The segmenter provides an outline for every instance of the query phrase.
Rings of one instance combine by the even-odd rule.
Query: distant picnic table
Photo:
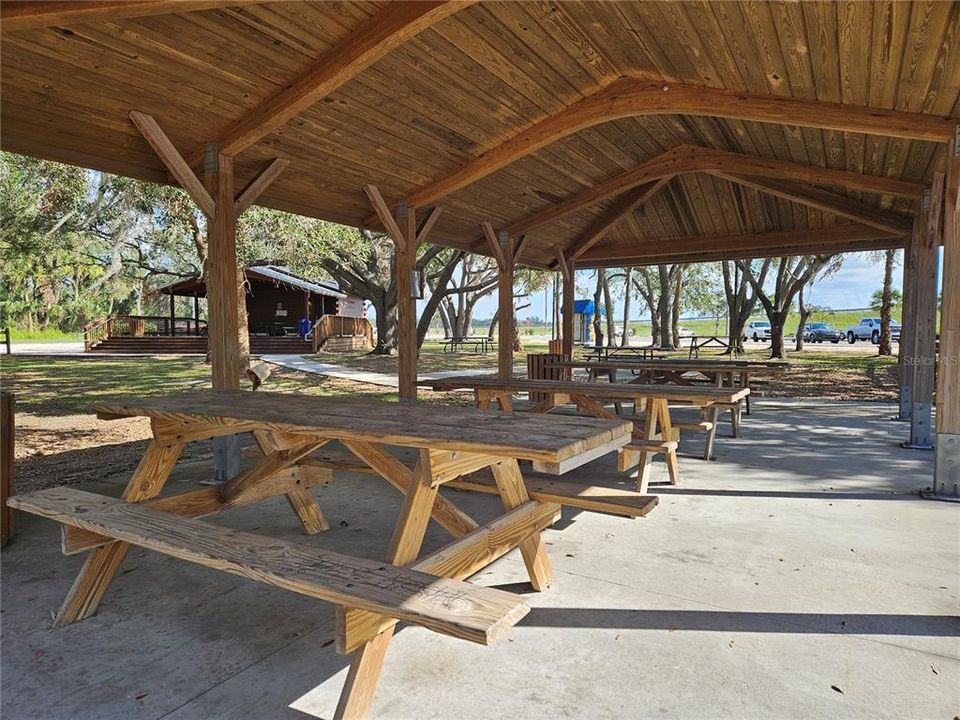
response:
[[[492,343],[488,337],[484,336],[465,336],[461,337],[452,337],[444,340],[443,352],[458,352],[465,348],[469,347],[473,348],[473,352],[485,354],[490,350]]]
[[[535,590],[551,585],[552,573],[540,532],[559,518],[561,503],[632,517],[644,516],[658,501],[631,491],[523,479],[517,460],[531,460],[536,471],[555,474],[575,468],[600,452],[611,452],[631,442],[631,423],[621,418],[547,418],[526,414],[485,413],[472,408],[447,408],[248,391],[199,391],[105,403],[94,406],[99,418],[150,417],[153,437],[120,500],[64,486],[13,497],[10,506],[63,523],[62,547],[67,554],[90,552],[54,623],[63,626],[94,614],[130,546],[134,545],[336,604],[338,652],[351,654],[351,666],[335,716],[341,718],[366,717],[394,625],[399,620],[486,645],[530,610],[522,596],[462,582],[518,546]],[[283,494],[309,535],[330,527],[310,487],[331,480],[331,469],[322,458],[310,458],[335,441],[400,492],[399,517],[384,563],[224,527],[197,519]],[[186,443],[251,432],[263,457],[231,480],[170,496],[158,497]],[[489,467],[493,481],[463,481],[457,487],[498,494],[506,512],[481,525],[439,492],[440,486]],[[451,544],[419,558],[425,530],[432,517],[455,538]],[[390,445],[414,450],[418,461],[409,467],[388,451]],[[179,588],[156,588],[156,592],[180,592]]]
[[[618,449],[618,468],[623,472],[636,466],[638,492],[647,493],[652,455],[664,454],[672,485],[679,481],[679,466],[677,454],[680,427],[671,420],[669,402],[687,403],[703,408],[711,408],[720,404],[736,404],[750,393],[748,388],[692,387],[660,384],[620,383],[611,384],[560,380],[534,380],[518,378],[494,378],[487,376],[467,376],[420,381],[420,385],[443,391],[462,389],[473,390],[477,407],[487,410],[495,401],[502,410],[513,410],[513,395],[521,393],[533,394],[545,398],[529,409],[533,413],[548,413],[563,405],[573,403],[583,412],[601,418],[613,420],[624,417],[606,408],[603,403],[607,401],[633,403],[634,414],[641,405],[645,407],[642,428],[639,415],[631,418],[635,423],[630,444]],[[716,420],[707,428],[707,421],[695,424],[708,432],[705,458],[711,458]],[[591,459],[607,454],[598,448]]]

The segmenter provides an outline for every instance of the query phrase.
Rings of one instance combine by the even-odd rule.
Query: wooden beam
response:
[[[152,116],[138,111],[130,111],[129,117],[144,138],[180,185],[208,218],[213,218],[216,213],[216,203],[203,184],[159,126]]]
[[[506,264],[506,260],[496,234],[491,223],[487,222],[482,222],[481,226],[485,240],[492,256],[500,269]]]
[[[455,0],[429,1],[412,0],[390,3],[355,29],[341,42],[325,53],[279,90],[267,98],[218,135],[216,141],[227,154],[235,155],[239,154],[325,98],[399,46],[449,16],[471,5],[474,0]],[[198,161],[200,153],[196,151],[187,157],[188,161]]]
[[[501,231],[495,246],[499,249],[500,259],[498,278],[498,307],[499,315],[498,352],[498,369],[500,377],[509,378],[513,377],[513,346],[515,321],[514,312],[514,258],[513,241],[506,232]]]
[[[417,396],[417,366],[418,354],[416,324],[416,300],[413,296],[413,275],[418,245],[416,215],[416,210],[402,202],[398,205],[396,220],[394,224],[403,242],[397,244],[395,265],[397,274],[396,290],[397,296],[398,394],[401,400],[415,401]]]
[[[519,237],[517,242],[514,247],[514,254],[513,256],[514,264],[517,264],[522,256],[526,248],[529,237],[527,234]]]
[[[416,242],[418,247],[424,243],[438,220],[443,210],[439,206],[435,206],[430,212],[420,227],[416,234]]]
[[[605,213],[568,249],[567,254],[571,258],[576,259],[593,246],[628,215],[644,204],[670,181],[671,177],[667,176],[648,184],[637,187],[625,194],[624,198]]]
[[[557,244],[555,247],[556,255],[556,265],[561,273],[564,281],[569,281],[571,273],[567,260],[566,254],[561,245]]]
[[[580,99],[449,172],[407,194],[407,201],[416,206],[429,205],[537,150],[586,128],[623,118],[654,115],[684,115],[705,116],[816,128],[937,142],[942,142],[952,138],[954,121],[933,115],[818,101],[750,94],[680,83],[652,82],[644,79],[622,78],[590,95]]]
[[[261,194],[267,189],[289,164],[288,160],[281,158],[276,158],[263,170],[251,180],[237,196],[235,206],[235,214],[238,215],[255,203]]]
[[[576,289],[575,284],[575,260],[565,258],[562,248],[557,247],[558,255],[561,267],[565,269],[562,272],[563,281],[562,286],[562,351],[565,358],[569,360],[573,358],[574,302]]]
[[[213,388],[218,389],[239,389],[241,371],[238,310],[239,290],[236,250],[236,229],[233,158],[222,154],[215,144],[208,144],[204,163],[204,177],[211,196],[215,200],[216,214],[207,221],[208,253],[206,268],[206,282],[208,305],[208,341],[212,370]]]
[[[943,215],[943,240],[942,301],[936,399],[936,431],[934,473],[934,493],[944,496],[960,497],[960,361],[960,249],[960,125],[956,125],[954,138],[946,146],[946,170]]]
[[[737,174],[824,185],[919,200],[923,189],[922,184],[841,170],[753,156],[681,143],[634,168],[584,190],[555,205],[511,223],[506,229],[512,235],[520,235],[606,200],[636,187],[673,175],[712,171],[728,171]]]
[[[762,233],[749,233],[729,235],[658,238],[647,239],[642,242],[624,243],[620,242],[595,246],[582,255],[579,262],[584,268],[626,264],[648,264],[667,261],[662,258],[686,258],[692,262],[708,255],[712,259],[762,256],[754,253],[766,253],[766,257],[776,255],[844,252],[861,249],[860,243],[870,243],[869,248],[882,248],[903,247],[904,239],[862,224],[846,223],[827,227]],[[799,253],[791,253],[786,250],[803,250]]]
[[[112,21],[125,18],[183,13],[264,2],[269,0],[50,0],[5,0],[0,7],[0,28],[3,34],[31,29],[58,26],[70,26],[107,20]]]
[[[912,218],[902,214],[877,208],[828,191],[810,187],[802,187],[792,183],[768,179],[760,180],[755,178],[721,172],[709,172],[714,176],[771,195],[817,209],[897,235],[905,235],[911,232]]]
[[[399,249],[405,245],[405,239],[404,234],[395,220],[392,215],[389,207],[385,201],[376,185],[366,184],[363,188],[375,211],[377,216],[387,233]]]

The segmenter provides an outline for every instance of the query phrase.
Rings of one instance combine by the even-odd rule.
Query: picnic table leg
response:
[[[749,387],[749,375],[747,371],[743,371],[741,374],[741,387],[745,388]],[[750,416],[750,395],[748,394],[745,399],[746,409],[746,414]]]
[[[428,450],[421,450],[420,460],[414,472],[414,480],[407,494],[392,538],[387,560],[394,565],[406,565],[412,563],[419,554],[438,489],[431,485],[432,477]],[[349,672],[334,716],[335,720],[350,720],[367,717],[394,628],[389,627],[352,654]]]
[[[312,491],[308,488],[300,488],[285,494],[291,508],[299,518],[306,534],[312,535],[329,529],[329,524]],[[256,431],[252,434],[265,456],[290,446],[293,441],[288,442],[281,439],[268,431]],[[300,466],[296,472],[302,473],[310,471]]]
[[[54,621],[54,626],[61,627],[89,617],[95,614],[104,595],[109,587],[129,548],[127,543],[117,541],[92,550],[66,597]],[[152,439],[127,485],[122,497],[127,502],[137,502],[155,497],[162,489],[183,449],[183,444],[163,445]]]
[[[672,426],[669,410],[669,406],[667,400],[656,400],[659,420],[660,432],[662,439],[667,440],[679,440],[679,431]],[[679,482],[679,465],[676,449],[668,449],[665,453],[665,459],[667,466],[670,479],[670,484],[675,485]]]
[[[509,512],[529,500],[529,498],[518,463],[515,459],[499,461],[492,465],[491,469],[505,509]],[[520,543],[519,547],[533,588],[539,592],[547,588],[553,583],[552,568],[539,532],[535,532]]]
[[[647,494],[651,470],[652,453],[642,449],[639,453],[639,462],[637,472],[637,491],[643,494]],[[646,401],[643,438],[647,440],[655,440],[657,433],[658,417],[659,413],[656,406],[656,400],[649,397]]]
[[[711,424],[710,428],[707,432],[704,455],[704,460],[710,460],[714,459],[713,454],[713,448],[717,427],[719,420],[719,407],[715,404],[710,404],[707,409],[707,417]]]

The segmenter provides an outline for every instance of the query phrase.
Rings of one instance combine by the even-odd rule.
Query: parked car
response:
[[[864,318],[856,325],[850,326],[843,332],[849,344],[853,344],[858,340],[869,340],[874,344],[879,344],[881,321],[879,318]],[[891,319],[890,323],[891,339],[895,342],[900,342],[901,324]]]
[[[838,329],[826,323],[816,322],[805,325],[804,340],[810,342],[818,342],[829,341],[835,344],[839,342],[844,336]]]
[[[769,321],[757,321],[749,323],[747,327],[743,339],[746,340],[749,338],[756,342],[761,341],[766,341],[770,340],[771,334],[771,327]]]
[[[695,334],[693,330],[689,328],[682,326],[678,328],[678,334],[680,338],[691,338],[695,336]]]

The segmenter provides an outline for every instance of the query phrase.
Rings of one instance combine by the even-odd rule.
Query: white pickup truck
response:
[[[875,344],[879,344],[881,321],[879,318],[864,318],[856,325],[850,326],[843,332],[849,344],[853,344],[858,340],[868,340]],[[899,342],[901,329],[901,324],[891,318],[890,324],[891,340],[895,342]]]

